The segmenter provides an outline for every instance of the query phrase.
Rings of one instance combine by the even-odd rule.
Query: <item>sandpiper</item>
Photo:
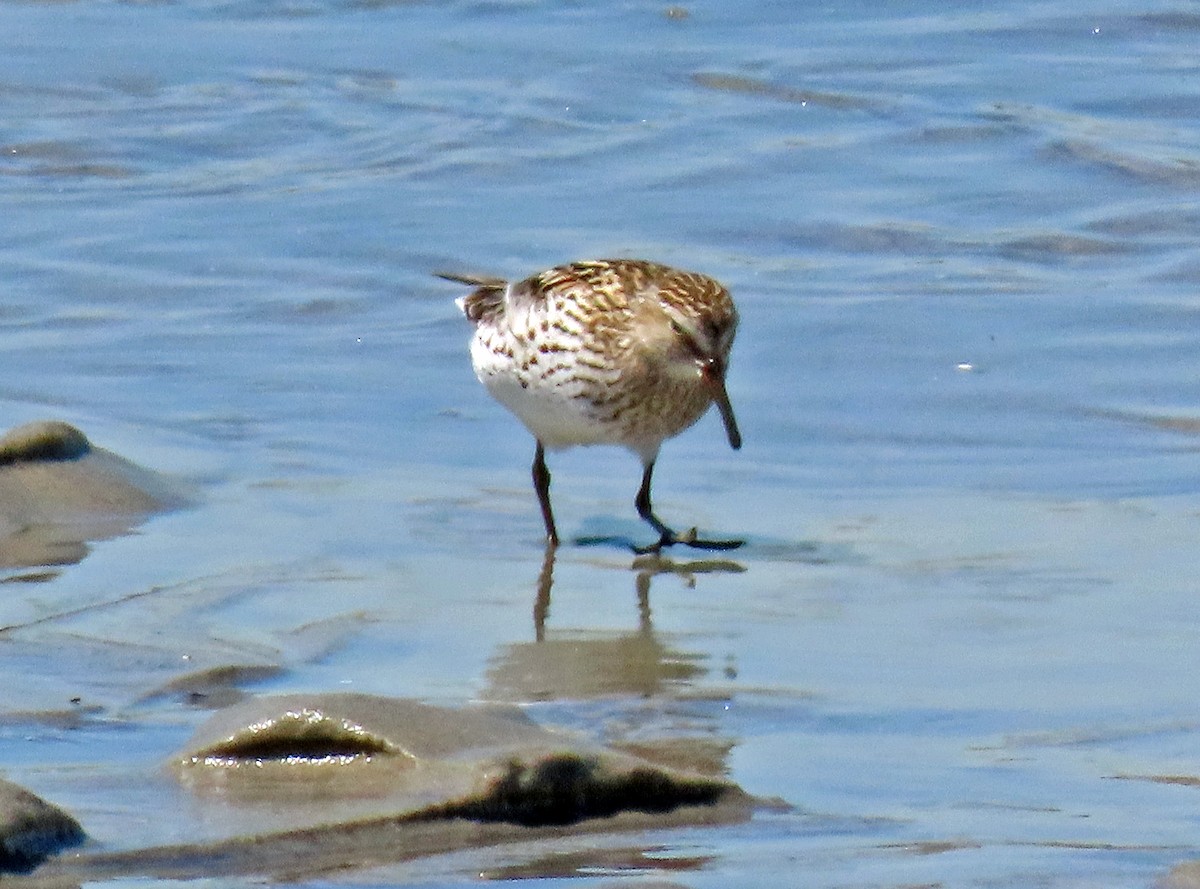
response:
[[[456,302],[476,328],[470,351],[475,372],[492,396],[517,416],[537,440],[532,472],[549,547],[559,543],[549,496],[550,478],[544,451],[583,445],[612,444],[627,447],[641,458],[644,474],[634,503],[639,515],[660,534],[658,542],[636,550],[650,553],[677,542],[702,549],[733,549],[743,541],[698,539],[695,528],[678,535],[654,514],[651,504],[651,477],[662,443],[694,424],[712,404],[717,404],[731,448],[740,449],[741,438],[725,386],[725,374],[739,316],[726,288],[710,277],[642,260],[614,259],[576,262],[552,268],[513,284],[501,279],[438,273],[441,277],[477,288]]]

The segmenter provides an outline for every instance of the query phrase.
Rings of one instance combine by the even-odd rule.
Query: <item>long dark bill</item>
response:
[[[740,449],[742,443],[742,439],[726,389],[723,377],[713,374],[710,378],[710,382],[713,388],[713,399],[720,413],[726,431],[730,446],[735,450]]]

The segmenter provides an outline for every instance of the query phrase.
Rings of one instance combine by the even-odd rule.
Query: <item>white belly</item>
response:
[[[560,449],[580,445],[609,444],[630,444],[624,440],[619,424],[601,422],[595,417],[587,400],[581,397],[583,388],[569,373],[546,373],[548,358],[540,356],[542,363],[522,370],[521,354],[510,357],[493,349],[485,331],[481,331],[471,342],[472,360],[477,376],[493,397],[518,417],[530,432],[549,449]]]

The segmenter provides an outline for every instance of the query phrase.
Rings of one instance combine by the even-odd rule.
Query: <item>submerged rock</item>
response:
[[[84,841],[85,835],[79,823],[64,811],[19,786],[0,779],[0,873],[21,873],[31,871],[51,855]]]
[[[214,715],[172,764],[178,779],[201,798],[212,797],[227,834],[184,844],[131,851],[87,854],[47,866],[47,876],[84,882],[115,877],[194,878],[250,873],[295,879],[304,875],[388,864],[436,854],[586,834],[744,822],[760,803],[726,780],[664,766],[538,726],[513,707],[476,706],[450,710],[413,701],[355,694],[277,696],[248,700]]]
[[[583,743],[575,738],[537,725],[513,706],[481,706],[451,709],[407,700],[355,694],[281,696],[253,699],[218,713],[201,729],[175,766],[180,780],[191,789],[276,809],[279,802],[316,802],[321,818],[328,816],[327,800],[370,801],[369,807],[425,820],[461,818],[483,822],[505,822],[529,826],[560,825],[632,811],[644,813],[666,812],[681,806],[710,804],[737,788],[725,781],[656,765],[628,754]]]
[[[315,694],[252,698],[215,713],[197,732],[174,766],[182,784],[200,794],[215,794],[277,814],[289,826],[327,815],[329,800],[342,800],[353,814],[376,814],[409,810],[471,793],[492,761],[509,751],[541,749],[558,737],[530,721],[514,707],[447,709],[413,701],[358,694]]]
[[[225,664],[195,671],[177,677],[144,695],[138,701],[142,703],[165,699],[173,699],[192,707],[215,710],[233,705],[249,696],[242,686],[276,678],[286,672],[282,666],[274,664]]]
[[[87,542],[124,534],[147,516],[183,504],[183,494],[166,479],[101,448],[94,448],[80,429],[63,422],[45,420],[18,427],[0,438],[0,568],[70,564],[81,560],[88,552]]]

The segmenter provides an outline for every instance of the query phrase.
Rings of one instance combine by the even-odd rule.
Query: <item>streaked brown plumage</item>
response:
[[[577,445],[616,444],[632,449],[642,460],[644,472],[636,503],[639,515],[659,531],[660,539],[648,551],[679,542],[702,548],[733,548],[741,541],[699,541],[694,529],[680,536],[655,517],[650,504],[651,475],[662,442],[691,426],[715,403],[720,411],[731,447],[740,448],[741,439],[723,382],[737,325],[737,311],[727,290],[713,278],[641,260],[617,259],[578,262],[556,267],[512,284],[500,279],[441,275],[477,288],[457,303],[477,329],[470,348],[476,373],[491,394],[521,420],[537,440],[533,472],[549,545],[559,540],[549,500],[549,476],[543,452]]]

